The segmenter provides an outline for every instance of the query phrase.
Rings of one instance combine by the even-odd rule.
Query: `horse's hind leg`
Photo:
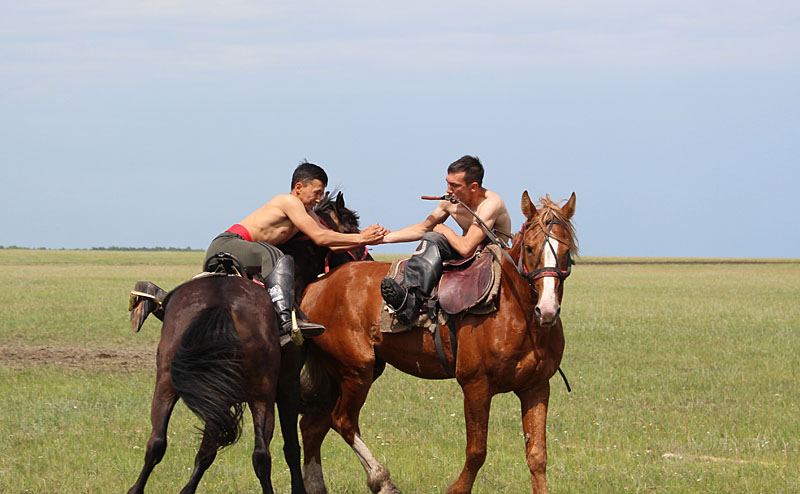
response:
[[[269,450],[269,445],[273,436],[274,430],[274,404],[263,401],[254,401],[249,403],[254,423],[255,443],[252,461],[254,470],[260,482],[263,494],[273,494],[273,488],[271,482],[271,456]]]
[[[297,427],[299,411],[299,382],[296,382],[289,390],[289,386],[279,386],[277,401],[279,416],[284,443],[283,451],[285,460],[289,468],[291,477],[291,494],[307,494],[304,486],[300,464],[300,446],[297,434]]]
[[[550,392],[549,382],[545,382],[541,386],[516,393],[521,401],[522,418],[525,441],[527,462],[530,470],[532,483],[532,493],[537,494],[545,494],[549,493],[546,477],[546,464],[547,460],[546,449],[546,419]]]
[[[127,494],[142,494],[146,483],[153,469],[163,458],[167,445],[167,425],[177,399],[175,392],[171,385],[168,372],[164,374],[159,372],[151,406],[151,417],[152,431],[146,447],[145,460],[144,466],[136,482],[129,490]]]
[[[193,471],[187,484],[180,492],[180,494],[194,494],[203,475],[213,462],[216,456],[218,444],[212,434],[204,432],[200,447],[196,456]]]

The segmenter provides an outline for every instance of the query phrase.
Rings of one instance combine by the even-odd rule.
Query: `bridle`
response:
[[[360,261],[366,260],[369,254],[367,247],[365,245],[363,253],[360,259],[354,254],[350,250],[344,251],[355,261]],[[329,249],[324,262],[324,272],[329,274],[330,270],[330,261],[333,251]],[[329,230],[335,231],[323,218],[323,217],[318,214],[317,216],[320,222]]]
[[[518,273],[528,282],[532,289],[536,291],[534,284],[536,280],[546,277],[556,277],[563,282],[571,273],[571,268],[574,263],[568,250],[567,255],[567,269],[559,269],[557,256],[554,248],[550,242],[545,241],[537,257],[537,267],[542,259],[544,252],[544,245],[548,245],[556,260],[556,267],[539,268],[529,274],[523,262],[524,236],[530,220],[524,223],[520,233],[520,249],[519,260],[515,263],[506,250],[506,244],[499,239],[492,229],[488,227],[474,211],[462,201],[453,195],[446,194],[442,196],[421,196],[422,200],[446,200],[460,205],[475,218],[476,222],[483,230],[490,242],[496,244],[506,259],[515,266]],[[563,222],[556,219],[551,219],[546,224],[546,230],[543,226],[543,232],[546,237],[564,243],[552,234],[552,228],[555,223],[565,227]],[[509,234],[497,231],[510,238]]]
[[[563,226],[563,223],[557,220],[550,220],[542,229],[545,236],[545,240],[537,256],[537,260],[534,266],[538,266],[541,262],[546,248],[548,247],[556,260],[556,266],[539,268],[529,273],[523,261],[523,249],[525,249],[524,240],[526,230],[530,221],[528,221],[524,224],[520,233],[520,250],[519,259],[517,263],[517,270],[528,282],[535,291],[534,281],[547,277],[559,278],[562,283],[571,273],[571,269],[574,262],[568,250],[567,253],[566,269],[561,269],[559,265],[558,257],[555,249],[552,244],[548,239],[552,239],[558,242],[565,243],[552,234],[553,225],[558,224]]]

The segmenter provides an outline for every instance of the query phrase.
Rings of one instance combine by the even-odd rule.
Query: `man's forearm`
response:
[[[417,224],[395,231],[391,232],[385,235],[383,239],[383,243],[395,243],[416,241],[421,239],[428,230],[424,226],[423,224]]]

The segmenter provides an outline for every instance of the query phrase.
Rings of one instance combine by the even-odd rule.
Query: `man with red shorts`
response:
[[[328,181],[327,175],[322,168],[312,163],[303,162],[293,172],[290,193],[277,195],[260,208],[215,238],[207,249],[206,260],[221,252],[231,253],[246,267],[259,267],[281,323],[281,343],[288,341],[292,326],[291,313],[294,307],[294,261],[291,256],[286,256],[275,246],[286,242],[299,232],[308,236],[315,244],[337,250],[348,250],[367,245],[380,244],[387,231],[377,223],[356,234],[343,234],[325,228],[312,209],[321,199]],[[306,321],[297,321],[304,336],[314,336],[322,333],[325,327]]]

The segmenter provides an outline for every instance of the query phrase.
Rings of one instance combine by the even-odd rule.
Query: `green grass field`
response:
[[[559,377],[554,377],[548,425],[548,477],[553,493],[621,492],[708,493],[749,492],[800,493],[800,262],[729,264],[692,263],[654,264],[638,258],[635,264],[614,264],[621,259],[585,258],[567,282],[562,315],[568,345],[562,365],[574,390],[568,395]],[[126,301],[136,279],[149,279],[169,290],[198,271],[202,252],[52,251],[0,249],[0,493],[107,493],[127,491],[140,471],[149,430],[149,414],[159,322],[151,317],[138,335],[131,332]],[[362,435],[375,454],[387,465],[397,486],[405,493],[443,493],[462,467],[465,438],[460,390],[454,381],[435,382],[418,380],[390,368],[373,387],[361,417]],[[487,460],[475,484],[475,493],[530,492],[518,403],[512,394],[494,399]],[[199,440],[194,416],[180,403],[171,419],[167,454],[148,482],[148,493],[178,492],[188,478]],[[259,493],[251,466],[252,430],[247,416],[242,441],[222,452],[204,478],[200,493]],[[358,459],[334,432],[323,445],[325,477],[331,494],[368,492]],[[288,472],[282,458],[279,432],[271,445],[275,491],[288,492]]]

